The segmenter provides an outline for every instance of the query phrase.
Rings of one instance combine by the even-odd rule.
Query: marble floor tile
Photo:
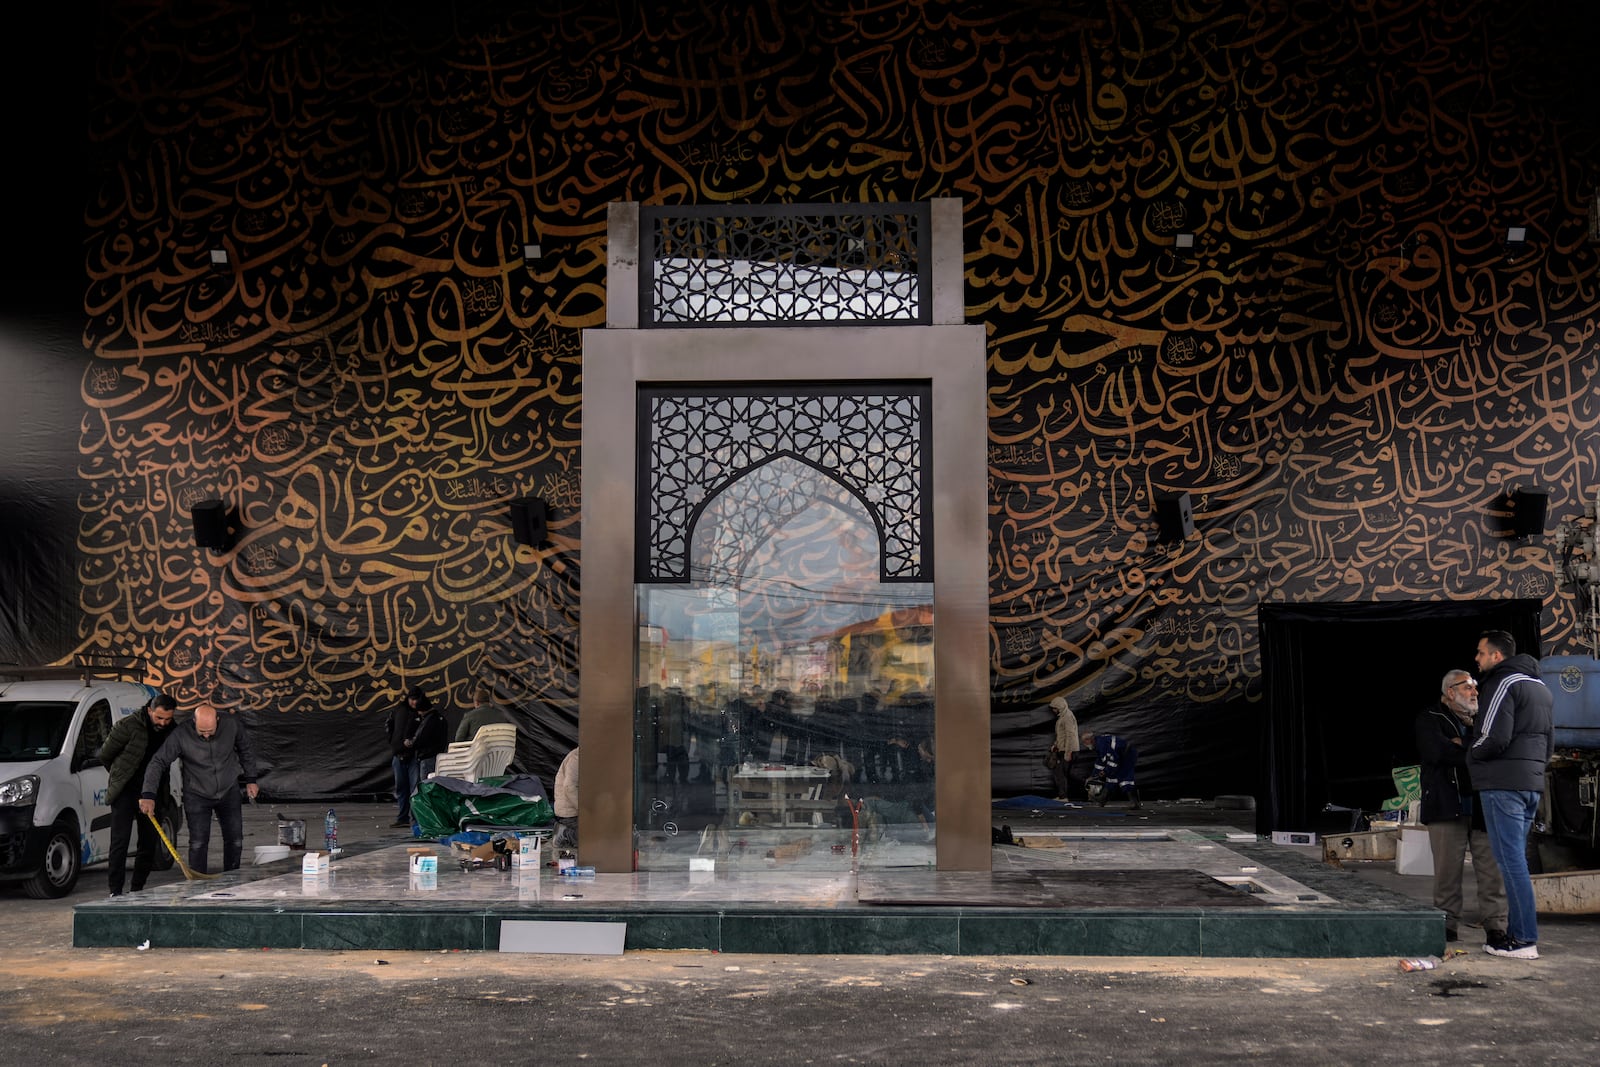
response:
[[[1137,872],[1184,872],[1185,891],[1173,889],[1172,907],[1196,906],[1193,878],[1214,879],[1217,900],[1241,894],[1257,905],[1317,908],[1335,903],[1332,898],[1225,847],[1225,827],[1128,830],[1074,829],[1021,834],[1032,847],[996,846],[992,873],[934,871],[932,844],[874,843],[874,863],[859,862],[854,872],[848,850],[842,856],[821,839],[809,848],[769,857],[778,846],[753,834],[712,858],[687,839],[659,852],[663,862],[653,869],[576,878],[560,876],[547,866],[536,870],[463,870],[449,849],[439,846],[437,877],[427,882],[411,875],[405,842],[340,857],[320,876],[306,876],[299,857],[231,873],[216,881],[173,884],[85,906],[94,908],[378,902],[398,908],[564,902],[695,905],[724,902],[781,904],[830,909],[890,903],[996,907],[1063,907],[1061,873],[1073,873],[1082,891],[1086,872],[1116,872],[1116,878],[1137,880]],[[1133,893],[1146,906],[1161,899],[1157,878]],[[712,859],[713,870],[689,870],[690,859]]]

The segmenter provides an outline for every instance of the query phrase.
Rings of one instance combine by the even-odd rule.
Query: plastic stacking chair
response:
[[[516,753],[516,725],[500,723],[482,726],[470,741],[452,743],[447,750],[436,758],[434,777],[449,777],[474,782],[504,773]]]
[[[457,742],[450,745],[446,752],[441,753],[436,757],[434,770],[430,778],[443,777],[471,780],[466,777],[471,763],[471,742]]]
[[[468,768],[469,780],[476,781],[503,774],[515,755],[517,735],[517,729],[514,724],[503,723],[485,725],[478,730],[470,743],[470,763]]]

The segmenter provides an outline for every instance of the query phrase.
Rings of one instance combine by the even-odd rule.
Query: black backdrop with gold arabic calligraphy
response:
[[[1548,487],[1554,523],[1599,489],[1594,318],[1600,294],[1585,217],[1600,150],[1579,4],[1403,0],[1349,2],[875,3],[193,3],[105,0],[94,19],[81,273],[49,280],[83,299],[72,323],[6,334],[4,501],[18,532],[1,555],[0,660],[93,651],[139,656],[187,703],[202,693],[247,715],[278,795],[331,795],[384,789],[383,714],[404,684],[423,683],[459,715],[472,678],[488,678],[528,729],[523,760],[546,773],[576,736],[580,329],[604,324],[605,204],[963,199],[968,316],[988,328],[994,770],[997,793],[1039,792],[1049,697],[1068,692],[1081,721],[1135,738],[1149,788],[1169,795],[1251,790],[1256,781],[1262,674],[1259,604],[1542,598],[1544,651],[1580,650],[1572,590],[1557,580],[1548,538],[1510,539],[1492,521],[1507,485]],[[214,496],[239,506],[244,529],[237,551],[220,557],[195,548],[187,509]],[[511,539],[505,501],[531,492],[552,505],[551,546],[536,553]],[[1192,493],[1198,534],[1181,545],[1160,543],[1150,509],[1156,492]],[[79,395],[52,401],[66,359]],[[1525,250],[1504,247],[1510,225],[1529,227]]]

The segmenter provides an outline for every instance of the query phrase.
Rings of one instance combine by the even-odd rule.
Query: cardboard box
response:
[[[455,842],[453,847],[466,855],[458,855],[456,859],[479,859],[491,864],[497,854],[492,840],[475,845],[465,842]]]
[[[312,875],[325,874],[329,871],[330,857],[328,853],[308,852],[303,856],[302,867],[303,873]]]
[[[1324,860],[1379,861],[1391,861],[1396,859],[1399,836],[1398,828],[1328,836],[1324,840]]]

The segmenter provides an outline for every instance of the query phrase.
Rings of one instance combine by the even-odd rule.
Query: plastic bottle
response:
[[[1440,958],[1435,956],[1403,959],[1400,963],[1402,971],[1410,972],[1436,969],[1441,962]]]
[[[572,877],[592,877],[596,876],[596,867],[587,865],[581,866],[576,865],[562,869],[558,872],[561,876]]]
[[[326,850],[330,853],[339,851],[338,838],[338,818],[334,809],[330,808],[326,813],[324,826]]]

